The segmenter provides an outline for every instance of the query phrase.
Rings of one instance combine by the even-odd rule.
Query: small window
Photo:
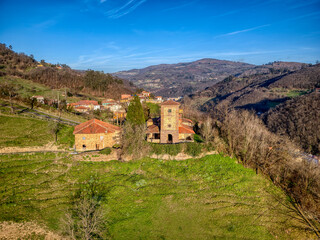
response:
[[[172,111],[172,109],[168,109],[168,113],[171,113]]]
[[[87,139],[85,138],[87,137],[82,137],[83,140]]]
[[[168,124],[168,128],[171,128],[171,124]]]

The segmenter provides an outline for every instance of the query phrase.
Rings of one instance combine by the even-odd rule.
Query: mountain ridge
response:
[[[208,58],[205,58],[190,62],[182,62],[174,64],[161,64],[149,66],[141,69],[135,69],[113,73],[112,75],[131,81],[140,88],[143,88],[152,92],[156,95],[161,95],[167,97],[174,97],[188,95],[211,86],[216,83],[221,81],[230,75],[235,76],[242,76],[269,72],[271,68],[275,71],[281,69],[288,69],[288,71],[296,70],[308,64],[292,62],[275,62],[264,65],[257,65],[246,63]]]

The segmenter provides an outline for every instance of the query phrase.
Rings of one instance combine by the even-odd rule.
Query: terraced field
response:
[[[184,161],[166,161],[147,158],[128,162],[111,161],[94,163],[90,162],[77,162],[67,155],[62,153],[56,154],[32,154],[0,155],[0,221],[11,221],[20,222],[33,220],[48,227],[53,231],[59,234],[61,229],[61,221],[68,209],[72,207],[72,200],[76,192],[92,181],[96,182],[96,191],[100,191],[101,199],[101,205],[105,212],[106,234],[110,239],[276,239],[315,239],[311,232],[307,232],[298,214],[294,211],[285,195],[269,181],[238,164],[232,159],[218,155],[213,155],[198,159],[192,159]]]

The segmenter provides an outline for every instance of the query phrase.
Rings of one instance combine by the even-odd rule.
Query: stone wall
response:
[[[172,143],[178,143],[179,141],[179,106],[177,105],[163,105],[165,106],[161,106],[161,123],[160,142],[163,143],[167,143],[169,139],[168,138],[169,134],[173,135],[172,136]],[[168,112],[170,108],[171,112]]]

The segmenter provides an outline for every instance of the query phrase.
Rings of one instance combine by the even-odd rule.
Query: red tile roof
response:
[[[103,133],[108,132],[113,133],[116,131],[120,131],[121,129],[121,128],[111,124],[101,121],[97,119],[92,119],[88,121],[80,124],[76,126],[74,131],[73,134],[92,134]]]
[[[78,105],[99,105],[97,101],[91,100],[82,100],[76,103]]]
[[[192,128],[182,125],[180,125],[179,128],[179,133],[188,133],[195,134],[195,133]]]
[[[188,122],[193,123],[193,121],[189,119],[185,118],[182,118],[182,122]]]
[[[151,125],[147,127],[147,133],[160,133],[159,127],[155,125]]]
[[[169,100],[164,102],[160,105],[179,105],[181,104],[172,100]]]

